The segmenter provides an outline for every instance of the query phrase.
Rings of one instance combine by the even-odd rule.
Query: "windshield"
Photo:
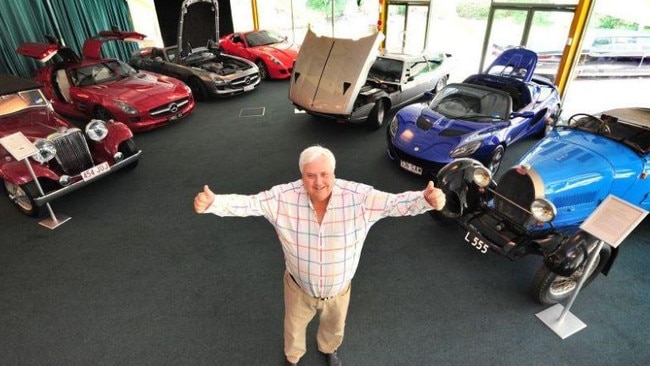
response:
[[[0,96],[0,116],[8,115],[25,109],[31,107],[38,107],[47,106],[47,102],[40,91],[41,90],[30,90],[26,91],[22,91],[15,94],[4,95]]]
[[[98,63],[74,69],[70,69],[69,71],[72,81],[75,86],[86,86],[100,84],[121,79],[138,73],[132,67],[118,60],[111,60],[104,62]]]
[[[496,120],[504,120],[508,118],[510,110],[510,100],[507,94],[498,90],[487,88],[482,88],[469,84],[450,84],[441,90],[430,103],[430,108],[435,111],[449,118],[460,119],[467,119],[475,121],[484,121],[488,122]]]
[[[253,47],[266,45],[284,42],[285,38],[276,33],[269,31],[259,31],[257,32],[251,32],[246,35],[246,40],[249,46],[249,47]]]
[[[610,116],[605,115],[602,119],[588,114],[576,114],[571,117],[568,122],[569,128],[581,130],[600,135],[624,144],[642,154],[647,154],[650,150],[650,129],[644,126],[626,123]]]
[[[401,77],[404,63],[399,60],[381,57],[378,57],[374,62],[368,74],[370,78],[391,82],[400,82]]]

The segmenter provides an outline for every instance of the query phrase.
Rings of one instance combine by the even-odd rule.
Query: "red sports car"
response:
[[[299,46],[288,42],[285,38],[272,31],[266,30],[254,30],[256,31],[238,32],[225,36],[220,39],[220,45],[223,52],[244,58],[256,63],[263,79],[288,79],[291,75],[292,69],[299,50]]]
[[[42,84],[45,96],[50,99],[53,107],[61,115],[80,120],[97,119],[122,121],[134,131],[149,130],[179,119],[189,114],[195,108],[195,102],[190,89],[183,82],[171,77],[143,71],[138,71],[122,61],[111,58],[101,58],[101,47],[104,42],[142,40],[145,36],[135,32],[122,32],[114,30],[100,32],[100,35],[85,40],[82,59],[70,48],[62,45],[55,39],[50,38],[48,43],[26,42],[17,49],[18,53],[47,64],[36,71],[35,79]]]

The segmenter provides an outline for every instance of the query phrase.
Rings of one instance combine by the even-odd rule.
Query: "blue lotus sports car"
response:
[[[551,124],[556,121],[561,110],[559,93],[555,86],[547,79],[533,75],[537,61],[537,53],[519,46],[505,51],[484,72],[469,76],[461,83],[452,83],[438,91],[429,103],[412,104],[399,110],[387,128],[388,156],[406,170],[416,174],[432,177],[446,164],[457,158],[472,158],[484,164],[493,174],[499,169],[506,148],[514,142],[533,136],[543,137]]]

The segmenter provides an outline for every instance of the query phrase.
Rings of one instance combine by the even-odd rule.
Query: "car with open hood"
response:
[[[392,110],[422,98],[426,92],[437,92],[446,84],[452,69],[451,55],[443,52],[429,52],[413,55],[392,53],[380,54],[378,49],[384,36],[379,32],[356,39],[336,38],[316,35],[313,31],[308,30],[297,57],[290,82],[289,98],[296,108],[309,114],[343,122],[357,123],[366,122],[372,127],[377,129],[384,125],[385,120]]]
[[[133,168],[138,164],[141,153],[133,140],[133,132],[124,124],[120,122],[92,119],[82,130],[54,111],[48,100],[41,91],[41,85],[33,81],[6,74],[0,74],[0,138],[3,142],[0,146],[0,179],[7,198],[24,214],[36,217],[45,212],[43,205],[121,169]],[[34,147],[35,153],[23,158],[14,154],[12,148],[18,151],[29,151],[29,147],[15,144],[4,143],[5,139],[19,142],[21,135]]]
[[[199,101],[217,97],[227,97],[250,92],[256,89],[261,79],[258,67],[253,62],[241,57],[225,54],[219,45],[218,17],[219,11],[218,2],[214,0],[184,0],[181,6],[178,33],[177,44],[166,47],[146,47],[135,50],[129,60],[129,64],[137,69],[150,71],[170,76],[181,80],[191,88],[194,96]],[[193,17],[199,17],[203,20],[207,19],[210,25],[195,26],[202,23],[193,21]]]
[[[35,80],[43,85],[43,92],[57,112],[64,116],[78,120],[100,119],[121,121],[134,131],[149,130],[178,120],[190,114],[196,105],[190,89],[183,82],[171,77],[143,71],[138,71],[119,59],[102,57],[101,52],[102,45],[109,41],[128,41],[144,39],[144,35],[136,32],[123,32],[113,29],[89,38],[84,42],[82,57],[52,37],[48,37],[48,43],[28,42],[21,44],[17,52],[22,55],[35,59],[45,64],[36,71]]]
[[[300,47],[297,45],[287,41],[287,38],[271,30],[252,30],[254,31],[236,32],[220,38],[219,44],[225,53],[244,58],[253,62],[258,66],[260,73],[261,79],[285,79],[290,78]]]
[[[443,166],[457,158],[471,158],[479,161],[495,173],[501,164],[505,151],[511,144],[533,136],[544,136],[549,123],[553,123],[561,113],[561,102],[557,88],[548,80],[533,76],[538,56],[533,51],[523,48],[514,48],[505,51],[482,73],[469,76],[461,83],[453,83],[446,86],[435,95],[429,103],[414,104],[403,108],[396,113],[387,130],[387,151],[390,159],[409,172],[433,178]]]
[[[593,253],[601,240],[581,229],[581,224],[611,195],[645,210],[650,210],[650,178],[650,108],[617,108],[594,115],[577,114],[555,127],[520,158],[516,164],[504,172],[496,182],[488,168],[475,159],[461,158],[453,161],[441,169],[437,177],[437,184],[447,196],[447,203],[441,212],[442,218],[453,219],[464,229],[464,240],[482,253],[493,252],[513,260],[529,255],[537,255],[543,258],[534,276],[531,287],[533,298],[542,303],[554,303],[566,300],[570,297],[581,279],[587,285],[602,273],[606,275],[612,267],[618,249],[604,243],[598,253]],[[595,257],[594,266],[587,267],[589,256]]]

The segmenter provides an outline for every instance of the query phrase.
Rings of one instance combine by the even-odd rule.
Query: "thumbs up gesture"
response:
[[[427,202],[433,209],[437,210],[441,210],[445,206],[446,198],[444,194],[440,189],[435,187],[433,181],[429,181],[428,185],[426,187],[423,192],[424,197]]]
[[[214,201],[215,195],[210,189],[208,185],[204,185],[203,190],[196,195],[194,199],[194,208],[197,213],[203,213],[212,203]]]

